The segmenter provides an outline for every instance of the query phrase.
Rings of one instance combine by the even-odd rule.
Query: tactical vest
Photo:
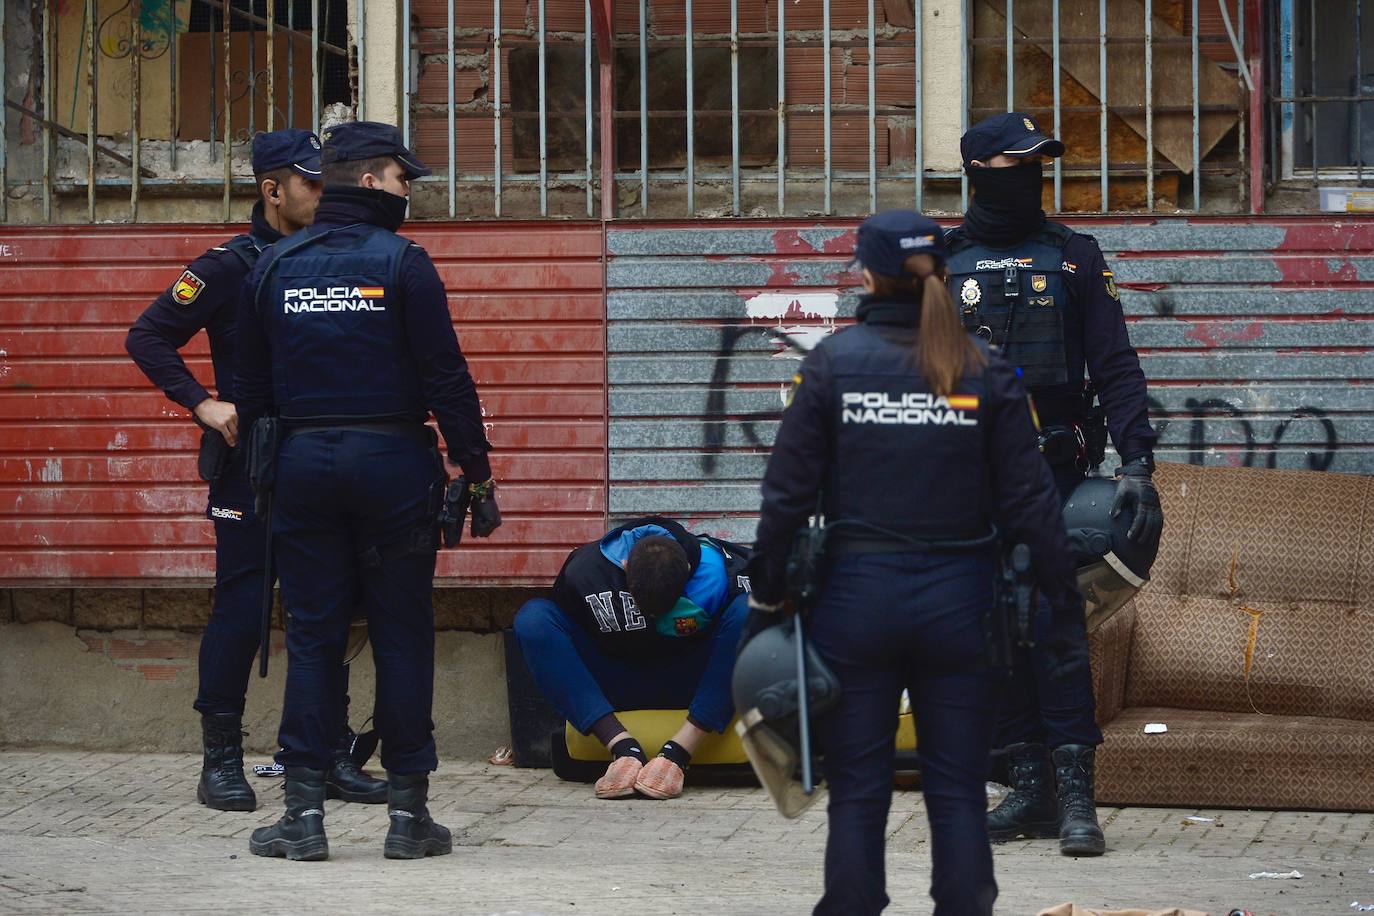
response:
[[[886,334],[862,323],[823,341],[832,366],[831,468],[826,485],[826,523],[853,519],[917,539],[931,541],[969,539],[986,535],[989,524],[985,479],[985,449],[982,425],[985,385],[981,377],[964,380],[949,398],[935,396],[914,366],[909,333]],[[882,539],[878,533],[865,534],[859,526],[841,526],[838,530],[860,539]]]
[[[235,254],[242,262],[245,268],[245,277],[255,267],[263,247],[249,234],[242,234],[226,242],[220,247]]]
[[[258,286],[256,303],[270,342],[275,398],[280,417],[287,420],[422,418],[426,413],[420,380],[405,338],[404,306],[399,277],[402,257],[412,243],[386,230],[363,223],[320,230],[306,229],[278,243]]]
[[[1074,233],[1066,227],[1050,221],[1037,233],[1011,249],[993,249],[967,236],[962,228],[954,230],[948,237],[951,253],[948,263],[950,293],[961,313],[965,328],[1000,349],[1004,357],[1021,371],[1024,385],[1031,389],[1065,385],[1069,381],[1064,341],[1064,316],[1068,292],[1063,273],[1063,249]]]

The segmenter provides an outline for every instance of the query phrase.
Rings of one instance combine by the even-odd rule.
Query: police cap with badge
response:
[[[252,145],[252,168],[254,175],[261,175],[291,167],[308,179],[319,180],[322,174],[321,161],[321,142],[315,134],[303,129],[290,128],[256,135]]]
[[[968,167],[976,160],[984,163],[998,155],[1007,155],[1016,158],[1035,156],[1062,157],[1065,151],[1064,143],[1041,132],[1033,118],[1020,112],[1009,112],[989,117],[970,127],[961,139],[960,148],[964,166]]]
[[[880,212],[865,219],[858,229],[855,253],[850,265],[861,265],[874,274],[890,277],[911,277],[904,266],[907,259],[916,254],[931,255],[939,265],[948,258],[943,231],[935,221],[914,211],[895,209]]]
[[[384,157],[394,158],[403,168],[407,180],[428,176],[433,171],[423,163],[416,154],[405,145],[401,133],[394,125],[368,121],[356,121],[342,124],[323,132],[324,147],[323,162],[328,165],[337,162],[369,160]]]

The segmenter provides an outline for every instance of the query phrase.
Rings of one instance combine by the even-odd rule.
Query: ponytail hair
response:
[[[915,360],[931,391],[938,396],[946,397],[953,393],[965,374],[978,374],[986,362],[985,356],[964,328],[934,257],[927,254],[915,254],[904,260],[903,269],[908,276],[897,278],[871,274],[875,294],[881,296],[912,295],[920,302],[918,329],[914,350]]]

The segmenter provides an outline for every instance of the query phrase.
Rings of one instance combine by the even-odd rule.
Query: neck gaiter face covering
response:
[[[408,198],[377,189],[375,190],[377,203],[383,219],[382,226],[393,232],[397,231],[405,221],[408,209]]]
[[[967,172],[975,193],[964,222],[973,238],[995,247],[1007,247],[1021,241],[1040,229],[1045,224],[1045,215],[1041,205],[1043,163],[1038,161],[1030,164],[1003,168],[971,167]]]

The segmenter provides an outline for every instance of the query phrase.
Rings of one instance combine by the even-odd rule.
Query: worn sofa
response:
[[[1156,477],[1166,515],[1166,529],[1151,581],[1131,602],[1091,632],[1093,676],[1105,741],[1098,754],[1097,792],[1100,804],[1284,808],[1374,811],[1374,502],[1374,478],[1316,472],[1161,464]],[[1164,734],[1145,734],[1149,722],[1168,726]]]

